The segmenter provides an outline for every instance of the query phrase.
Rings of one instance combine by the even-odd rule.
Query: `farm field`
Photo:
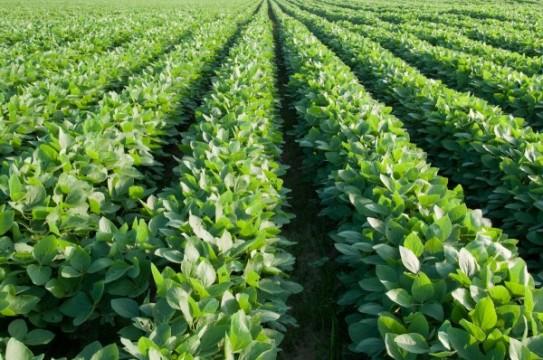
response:
[[[512,1],[294,0],[116,0],[38,0],[34,1],[4,0],[0,9],[0,360],[73,359],[85,360],[158,359],[456,359],[543,359],[543,5],[539,0]]]

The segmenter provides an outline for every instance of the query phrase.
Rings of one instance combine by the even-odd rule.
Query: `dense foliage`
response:
[[[0,360],[61,359],[275,359],[281,353],[285,337],[298,322],[290,310],[292,295],[314,288],[298,282],[293,253],[299,239],[284,235],[293,217],[288,203],[316,206],[327,219],[341,295],[334,299],[341,311],[340,333],[347,333],[343,355],[401,359],[543,359],[543,264],[543,96],[543,17],[530,0],[509,4],[497,0],[473,3],[454,0],[435,2],[300,0],[229,1],[228,6],[218,0],[131,2],[43,0],[25,3],[8,0],[0,6]],[[300,192],[283,186],[291,168],[309,175],[317,193],[315,203],[299,201]],[[282,150],[286,141],[300,146],[300,164]],[[291,110],[289,133],[280,116]]]

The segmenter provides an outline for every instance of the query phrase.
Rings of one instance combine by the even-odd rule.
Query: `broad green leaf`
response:
[[[492,287],[488,289],[488,292],[493,301],[500,305],[502,304],[506,304],[510,301],[511,297],[511,295],[507,289],[507,288],[501,285],[497,285]]]
[[[36,285],[40,286],[45,284],[51,278],[52,270],[50,267],[33,264],[27,266],[26,270],[32,282]]]
[[[464,330],[454,328],[450,327],[447,331],[448,337],[449,342],[453,350],[456,350],[459,356],[464,359],[484,359],[484,355],[480,351],[476,339]]]
[[[251,334],[249,330],[249,326],[246,315],[243,311],[239,311],[233,315],[231,319],[231,323],[229,335],[229,338],[232,344],[232,350],[235,351],[242,349],[246,347],[253,341]]]
[[[432,282],[424,272],[419,272],[415,278],[412,285],[411,292],[414,300],[420,303],[423,303],[433,298],[435,293]]]
[[[74,247],[70,248],[68,257],[70,265],[80,273],[85,273],[91,264],[91,258],[87,251],[82,248],[78,246],[79,247]]]
[[[407,333],[407,329],[397,320],[394,317],[383,314],[383,315],[378,317],[378,328],[383,338],[387,333],[391,333],[399,335]]]
[[[398,344],[394,341],[395,339],[398,335],[390,334],[386,334],[385,337],[385,345],[387,352],[387,354],[391,357],[396,360],[403,360],[406,358],[405,357],[402,353],[401,349]]]
[[[47,330],[41,329],[34,329],[28,333],[25,340],[25,344],[30,346],[43,345],[47,344],[51,342],[55,336],[56,335],[52,332]]]
[[[416,255],[410,250],[402,246],[400,246],[399,251],[400,249],[400,254],[404,267],[408,269],[411,273],[417,274],[420,270],[420,262]]]
[[[535,359],[532,355],[529,349],[525,346],[518,340],[514,338],[510,337],[512,338],[509,338],[509,359],[512,360],[528,360]]]
[[[86,295],[82,292],[78,292],[76,295],[69,299],[60,306],[60,311],[64,314],[71,317],[79,317],[82,313],[86,313],[91,312],[93,308],[91,303]]]
[[[24,341],[24,339],[26,336],[28,332],[28,328],[24,319],[17,319],[12,321],[11,321],[9,325],[8,326],[8,332],[10,336],[15,338],[20,341]]]
[[[411,297],[407,291],[401,288],[397,288],[399,289],[394,289],[387,292],[386,294],[389,299],[403,307],[407,308],[411,307],[413,302]]]
[[[460,325],[474,337],[478,340],[476,341],[482,342],[486,339],[486,335],[484,331],[481,328],[470,322],[465,319],[461,319],[460,321]]]
[[[119,259],[118,259],[111,265],[106,273],[105,279],[105,283],[107,284],[119,279],[124,276],[131,267],[130,265]]]
[[[430,326],[427,319],[426,318],[422,313],[415,313],[412,317],[411,315],[409,320],[412,322],[409,325],[408,329],[408,333],[417,333],[421,335],[425,338],[429,338],[428,337],[430,333]]]
[[[474,324],[481,328],[484,332],[492,329],[496,324],[497,320],[497,316],[494,304],[492,300],[488,296],[478,301],[473,312],[471,316]]]
[[[384,343],[382,339],[378,338],[367,338],[354,345],[354,351],[359,353],[362,352],[368,354],[377,353],[374,355],[377,355],[384,347]]]
[[[401,348],[411,353],[418,354],[423,354],[428,353],[430,349],[427,343],[425,338],[421,335],[417,333],[411,333],[407,334],[399,335],[394,338],[394,342]]]
[[[45,265],[51,263],[56,256],[58,251],[57,248],[58,246],[56,238],[53,236],[47,236],[37,242],[33,249],[33,257],[37,260],[40,265]]]
[[[462,248],[459,253],[459,264],[460,268],[464,274],[465,274],[469,277],[471,277],[475,274],[478,269],[477,261],[476,260],[470,252],[464,248]]]
[[[133,185],[135,186],[130,186],[129,191],[129,197],[134,200],[142,199],[144,195],[144,188],[140,186],[137,186]]]
[[[10,338],[7,345],[5,356],[5,360],[32,360],[34,357],[32,353],[23,343],[18,340],[14,338]]]
[[[119,358],[119,352],[118,347],[114,344],[110,344],[97,352],[92,356],[90,360],[118,360]]]
[[[25,188],[24,186],[19,179],[18,175],[14,174],[9,178],[9,190],[10,196],[13,201],[17,201],[22,199],[25,195]]]
[[[10,230],[13,224],[15,215],[14,211],[10,210],[5,210],[7,211],[0,211],[0,236],[5,234],[6,232]]]
[[[405,238],[404,243],[404,247],[412,251],[417,257],[422,255],[424,250],[424,245],[418,236],[415,232],[412,232]]]
[[[111,300],[111,305],[114,311],[121,316],[125,318],[131,319],[140,315],[138,303],[132,299],[128,298],[119,298]]]

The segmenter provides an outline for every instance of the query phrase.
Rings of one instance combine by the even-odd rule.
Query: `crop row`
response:
[[[452,49],[461,49],[462,52],[480,56],[499,65],[510,67],[529,76],[543,73],[543,57],[527,57],[518,53],[490,46],[481,41],[471,39],[454,31],[445,25],[435,23],[431,24],[417,25],[406,23],[401,25],[401,29],[431,43],[431,44],[446,47]]]
[[[518,17],[509,22],[477,19],[469,16],[457,15],[451,12],[456,4],[443,5],[423,3],[415,3],[405,6],[400,10],[396,7],[385,4],[381,6],[362,4],[358,2],[349,2],[340,4],[343,8],[347,7],[356,10],[350,12],[357,14],[359,10],[372,13],[383,20],[396,24],[408,23],[429,26],[436,24],[446,26],[457,33],[465,35],[473,39],[484,41],[494,46],[519,52],[527,55],[541,57],[542,53],[541,42],[537,35],[541,30],[541,18],[538,16],[539,22],[533,19],[537,11],[527,8],[527,17],[532,19],[524,22]],[[509,9],[516,14],[519,14],[519,6]],[[323,1],[328,5],[338,5],[330,1]]]
[[[59,49],[45,53],[31,55],[25,51],[20,55],[16,56],[16,61],[4,65],[1,72],[0,101],[2,105],[10,101],[11,97],[15,95],[23,96],[33,87],[39,87],[45,89],[49,87],[48,83],[59,84],[65,83],[67,78],[75,78],[76,82],[78,76],[85,76],[100,79],[100,75],[93,75],[92,71],[97,72],[93,67],[94,63],[99,63],[98,70],[108,65],[103,63],[114,57],[121,58],[124,52],[134,47],[140,51],[153,46],[149,44],[149,38],[162,37],[168,33],[163,29],[150,26],[131,39],[127,39],[121,46],[108,49],[97,48],[92,52],[82,52],[78,49]],[[15,57],[7,54],[6,59]],[[108,42],[108,38],[103,41]],[[113,31],[109,28],[108,32]]]
[[[300,6],[306,10],[312,10],[320,15],[335,20],[346,20],[355,24],[379,26],[383,27],[390,31],[411,34],[434,45],[461,51],[467,53],[484,57],[486,61],[491,61],[499,65],[510,67],[529,76],[543,73],[543,57],[528,57],[519,53],[491,46],[481,41],[471,39],[445,24],[434,22],[424,22],[417,19],[410,21],[403,21],[399,18],[391,22],[393,15],[388,15],[387,22],[381,19],[375,14],[369,11],[365,11],[359,10],[355,12],[348,11],[340,6],[328,6],[324,7],[315,3],[312,9],[309,4],[305,2],[305,8],[301,3]]]
[[[529,6],[522,6],[502,3],[499,8],[500,13],[495,12],[496,8],[485,7],[478,4],[472,7],[466,6],[459,8],[458,3],[454,2],[447,4],[412,2],[405,8],[406,11],[399,12],[397,7],[391,6],[390,2],[379,7],[373,6],[361,6],[361,2],[352,2],[342,3],[342,6],[347,6],[355,10],[367,10],[387,17],[394,14],[404,14],[413,19],[419,15],[421,18],[430,15],[438,23],[442,18],[445,22],[449,19],[459,20],[486,27],[501,27],[511,32],[522,31],[540,31],[542,17]],[[510,14],[514,11],[515,16],[511,18]],[[332,1],[326,1],[330,4],[335,5]]]
[[[374,358],[383,358],[383,352],[396,359],[410,359],[432,357],[471,359],[522,359],[543,355],[538,349],[542,324],[540,319],[542,292],[534,289],[534,283],[523,260],[516,255],[514,241],[505,237],[499,229],[491,228],[478,210],[469,210],[464,203],[461,188],[447,189],[447,181],[424,161],[425,154],[413,145],[398,119],[389,114],[390,110],[371,98],[348,67],[298,22],[286,16],[274,7],[282,32],[287,62],[291,75],[290,85],[295,92],[296,109],[302,122],[298,132],[301,145],[308,148],[307,157],[321,159],[310,163],[320,163],[319,194],[327,215],[341,217],[341,227],[332,235],[342,256],[338,259],[350,269],[340,277],[349,289],[340,301],[351,309],[352,314],[348,319],[353,351],[366,353]],[[300,11],[279,2],[282,8],[302,19],[307,18]],[[376,53],[372,48],[358,52],[363,56]]]
[[[441,82],[428,79],[413,68],[376,43],[326,20],[302,11],[295,11],[300,18],[350,65],[370,91],[380,99],[393,106],[395,114],[405,122],[415,141],[427,151],[433,163],[456,182],[465,186],[468,200],[486,210],[491,218],[499,220],[506,231],[522,238],[521,247],[536,254],[542,243],[541,220],[543,212],[540,208],[542,175],[540,160],[543,151],[541,134],[535,133],[519,118],[504,115],[499,109],[492,107],[482,100],[467,94],[459,93],[444,86]]]
[[[141,88],[150,80],[145,77],[152,77],[166,67],[171,58],[165,52],[175,55],[176,49],[182,51],[184,47],[183,39],[191,34],[190,26],[197,27],[197,21],[205,24],[208,20],[202,16],[199,20],[188,17],[181,22],[170,22],[169,27],[156,28],[150,29],[147,33],[150,37],[139,37],[122,48],[118,48],[106,54],[89,57],[80,63],[73,64],[57,73],[52,72],[44,79],[33,83],[25,87],[17,94],[9,97],[9,102],[0,105],[0,110],[5,120],[0,125],[1,131],[4,135],[0,141],[0,152],[4,158],[15,152],[23,152],[36,147],[29,142],[37,137],[47,140],[46,136],[50,132],[56,133],[58,124],[68,121],[74,126],[95,114],[102,112],[101,108],[106,107],[116,93],[108,94],[110,90],[123,90],[123,86],[127,85],[128,77],[133,76],[124,92],[133,95],[127,96],[129,102],[146,102],[142,97],[151,97],[154,89],[147,87],[148,94]],[[134,76],[139,71],[141,76]]]
[[[500,106],[514,115],[525,118],[532,126],[539,128],[543,127],[543,76],[530,77],[509,67],[497,65],[483,57],[476,55],[469,55],[462,51],[433,45],[424,41],[396,26],[382,21],[375,21],[372,25],[354,25],[347,22],[340,23],[347,29],[357,32],[378,42],[385,48],[407,61],[417,66],[425,75],[442,80],[446,85],[460,91],[469,91],[495,105]],[[343,13],[335,7],[328,9],[321,7],[319,13],[332,20],[343,19],[351,19],[356,16],[347,11]],[[359,23],[364,23],[364,19],[360,19]],[[302,8],[307,9],[308,5]]]
[[[280,228],[291,218],[284,210],[286,192],[280,178],[285,169],[277,162],[282,140],[276,109],[274,47],[271,27],[265,3],[257,17],[249,24],[215,76],[212,88],[197,111],[195,122],[183,136],[182,150],[184,155],[175,171],[179,176],[179,182],[159,196],[154,219],[166,221],[162,231],[166,242],[155,252],[164,259],[153,268],[153,278],[157,287],[156,296],[140,308],[150,325],[146,335],[151,340],[141,347],[141,339],[131,344],[122,340],[130,354],[137,358],[150,356],[157,350],[166,358],[275,359],[285,326],[293,323],[285,303],[289,295],[301,291],[300,286],[287,280],[284,272],[291,269],[294,259],[284,248],[291,244],[280,236]],[[151,329],[159,329],[163,335],[157,338]],[[151,305],[154,311],[145,311]]]
[[[538,35],[538,31],[529,31],[516,29],[503,23],[498,28],[497,26],[491,27],[477,22],[470,18],[466,19],[456,18],[453,16],[443,16],[440,14],[423,14],[417,17],[412,13],[400,13],[394,11],[390,14],[384,14],[379,16],[384,20],[397,21],[415,21],[420,20],[431,23],[436,22],[446,24],[450,29],[458,32],[470,38],[483,41],[488,44],[504,49],[515,51],[528,56],[539,57],[543,55],[543,43],[541,39]]]
[[[150,66],[141,78],[133,77],[123,93],[110,93],[100,107],[101,111],[86,118],[61,121],[51,125],[52,130],[44,140],[36,143],[35,149],[3,161],[0,178],[1,200],[0,221],[1,248],[0,315],[19,318],[10,325],[10,343],[15,344],[40,345],[51,341],[55,334],[47,330],[47,337],[37,340],[16,330],[31,323],[31,330],[55,329],[55,333],[72,333],[81,328],[87,329],[84,340],[114,335],[99,327],[122,326],[126,315],[125,304],[132,305],[131,299],[143,299],[149,291],[151,271],[150,264],[161,241],[157,240],[160,222],[150,218],[148,209],[153,201],[141,202],[152,191],[145,185],[153,182],[144,177],[142,166],[159,165],[156,161],[157,146],[169,139],[164,134],[176,133],[176,127],[188,117],[178,112],[178,104],[199,94],[204,83],[198,79],[211,70],[212,64],[237,30],[239,23],[247,20],[256,8],[246,6],[237,16],[230,15],[194,28],[186,41],[169,54],[158,67]]]

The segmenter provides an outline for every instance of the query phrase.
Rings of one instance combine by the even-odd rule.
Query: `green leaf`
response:
[[[408,331],[410,333],[417,333],[421,335],[425,338],[429,338],[428,337],[430,333],[430,327],[428,321],[425,316],[421,313],[416,313],[412,315],[414,316],[408,316],[412,319],[410,319],[411,323],[409,324]]]
[[[96,352],[91,358],[91,360],[118,360],[119,358],[119,352],[118,348],[115,344],[111,344]]]
[[[447,330],[448,338],[449,342],[453,350],[456,350],[461,359],[485,359],[484,355],[481,353],[477,344],[476,339],[467,332],[463,330],[451,327]]]
[[[5,356],[5,360],[32,360],[34,357],[33,353],[21,342],[14,338],[10,338],[7,345]]]
[[[415,333],[410,333],[408,334],[399,335],[394,338],[394,342],[401,348],[411,353],[416,354],[423,354],[428,353],[430,349],[425,339],[422,335]]]
[[[23,341],[27,334],[28,330],[26,323],[23,319],[16,319],[11,322],[8,326],[8,332],[10,336],[15,338],[18,340]]]
[[[21,182],[16,174],[14,174],[10,176],[9,183],[8,182],[9,188],[10,197],[13,201],[17,201],[22,199],[25,195],[25,188]]]
[[[71,190],[67,195],[64,202],[65,204],[75,208],[76,207],[85,203],[89,194],[83,190],[78,188],[74,188],[76,189],[71,189]]]
[[[118,258],[108,270],[105,277],[105,282],[106,284],[114,281],[117,280],[125,275],[127,271],[132,267]]]
[[[34,346],[39,345],[43,345],[47,344],[52,341],[55,336],[56,335],[52,332],[47,330],[41,329],[34,329],[28,333],[24,343],[27,345]]]
[[[140,315],[138,303],[132,299],[128,298],[120,298],[111,300],[111,305],[114,311],[122,317],[126,318],[131,319]]]
[[[324,112],[321,108],[316,106],[312,106],[307,109],[307,113],[312,116],[317,117],[323,116]]]
[[[231,318],[231,323],[229,335],[229,338],[232,344],[232,349],[234,352],[242,349],[248,346],[253,341],[251,334],[249,330],[249,325],[248,320],[244,312],[241,310],[234,314]]]
[[[466,249],[462,248],[459,253],[459,264],[461,271],[469,277],[471,277],[475,274],[478,269],[478,265],[476,260],[472,254]]]
[[[438,238],[434,237],[433,237],[424,244],[424,250],[430,255],[437,255],[444,252],[444,248],[443,244]]]
[[[99,258],[92,262],[92,263],[87,270],[87,273],[95,273],[105,269],[113,264],[113,260],[112,260],[108,258]]]
[[[407,329],[397,320],[394,317],[384,314],[378,317],[378,328],[380,332],[382,337],[385,337],[385,334],[390,333],[399,335],[407,333]]]
[[[385,265],[376,265],[376,274],[380,282],[389,290],[393,289],[397,287],[399,282],[399,277],[395,270],[391,266]]]
[[[424,250],[424,245],[417,234],[414,232],[412,232],[405,238],[404,243],[404,247],[412,251],[417,257],[422,255]]]
[[[440,231],[439,237],[438,238],[444,242],[449,238],[452,232],[452,224],[451,219],[447,216],[445,215],[436,221],[436,225],[439,227]]]
[[[368,339],[363,339],[363,340],[354,345],[354,351],[359,353],[362,352],[368,354],[376,353],[374,354],[377,355],[384,347],[384,343],[382,339],[378,338],[366,338]]]
[[[424,272],[419,272],[415,278],[412,285],[411,292],[413,296],[414,300],[420,303],[423,303],[433,298],[435,293],[432,282]]]
[[[97,341],[95,341],[85,346],[81,352],[77,355],[77,359],[82,358],[85,360],[90,360],[91,357],[97,352],[102,349],[102,348],[101,344]]]
[[[431,302],[429,303],[423,304],[420,309],[420,311],[424,314],[433,318],[439,321],[443,321],[444,317],[444,312],[443,307],[440,303],[436,302]]]
[[[387,292],[386,294],[389,299],[403,307],[408,308],[410,308],[412,304],[412,299],[408,292],[401,288],[397,288],[399,289],[394,289]]]
[[[13,224],[15,215],[14,211],[10,210],[5,210],[7,211],[0,211],[0,236],[5,234],[6,232],[10,230]]]
[[[213,243],[214,242],[214,238],[205,228],[203,224],[201,219],[198,217],[190,214],[189,219],[189,223],[195,235],[204,241],[207,242]]]
[[[509,341],[509,356],[510,360],[528,360],[535,359],[532,355],[530,350],[525,346],[518,340],[510,336]]]
[[[499,286],[494,286],[488,289],[488,292],[493,301],[501,305],[506,304],[510,301],[511,297],[510,293],[507,289],[507,288],[501,285],[497,285]]]
[[[93,300],[94,304],[98,304],[103,295],[105,286],[105,281],[101,280],[94,283],[91,290],[91,299]]]
[[[71,317],[77,317],[83,314],[92,312],[93,308],[92,304],[89,300],[87,296],[82,292],[78,292],[76,295],[69,299],[60,306],[60,311],[64,314]]]
[[[478,301],[473,312],[471,316],[474,324],[481,328],[484,331],[490,330],[496,325],[497,321],[497,316],[495,308],[493,301],[488,296]]]
[[[39,240],[33,249],[33,257],[37,260],[40,265],[45,265],[51,263],[57,254],[57,249],[58,245],[55,237],[51,235]]]
[[[526,341],[526,345],[530,350],[532,352],[536,354],[541,357],[542,355],[543,357],[543,336],[541,335],[536,335],[538,336],[529,337]]]
[[[61,266],[60,275],[64,278],[76,278],[82,275],[79,271],[70,266],[65,265],[67,266]]]
[[[82,248],[78,246],[79,247],[72,247],[68,257],[70,265],[80,273],[85,273],[91,264],[91,258],[87,251]]]
[[[420,262],[416,255],[411,250],[406,248],[402,246],[400,246],[399,251],[400,249],[400,254],[404,267],[414,274],[417,274],[420,270]]]
[[[135,185],[129,187],[129,197],[133,200],[135,200],[142,199],[144,195],[144,188],[140,186],[135,186]]]
[[[475,337],[477,341],[482,342],[486,339],[486,335],[484,331],[481,328],[470,322],[465,319],[461,319],[460,321],[460,325],[474,337]]]
[[[385,334],[385,345],[387,352],[387,354],[391,357],[396,360],[403,360],[406,358],[405,357],[402,353],[400,347],[396,344],[395,339],[398,335],[389,334]]]
[[[196,274],[198,278],[204,287],[208,287],[212,285],[215,281],[217,276],[214,268],[209,262],[205,261],[202,261],[198,266],[196,270]]]
[[[26,270],[32,282],[36,285],[40,286],[46,284],[49,279],[51,278],[52,270],[50,267],[33,264],[27,266]]]
[[[510,278],[511,282],[517,283],[521,285],[528,285],[529,277],[526,264],[521,258],[517,258],[512,261],[515,265],[509,268]]]

